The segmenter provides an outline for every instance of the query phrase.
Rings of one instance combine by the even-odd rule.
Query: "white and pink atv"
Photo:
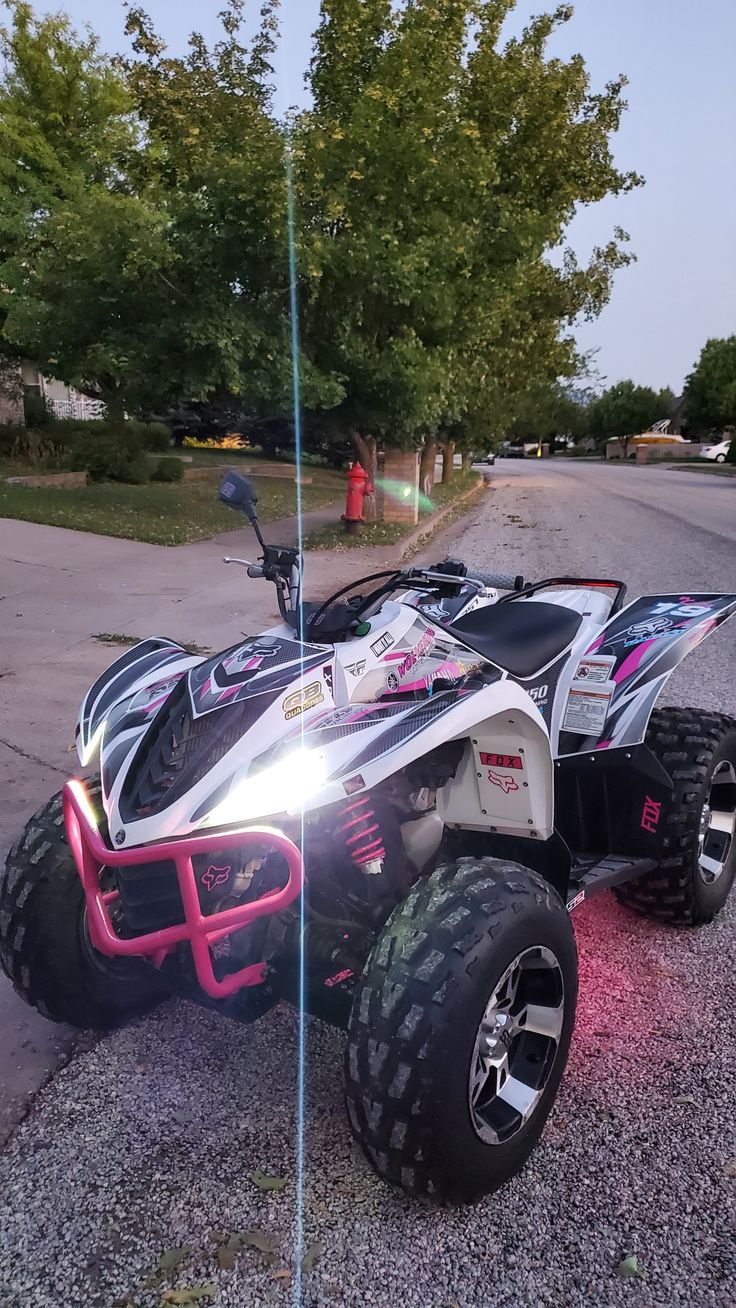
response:
[[[73,780],[32,819],[9,856],[0,885],[0,954],[19,993],[51,1018],[85,1027],[108,1028],[175,991],[247,1022],[286,998],[347,1030],[346,1101],[353,1131],[381,1177],[413,1194],[470,1200],[498,1187],[522,1166],[539,1137],[561,1081],[575,1020],[577,953],[568,911],[609,886],[627,906],[667,922],[694,926],[710,921],[725,903],[736,871],[736,721],[681,707],[653,710],[660,689],[681,658],[736,610],[736,595],[682,593],[642,597],[625,607],[622,582],[557,577],[532,584],[508,576],[470,575],[459,561],[367,577],[318,606],[301,602],[301,555],[263,542],[250,483],[231,472],[219,494],[251,519],[262,548],[261,563],[243,566],[277,585],[282,623],[212,658],[193,657],[172,640],[149,638],[114,662],[84,698],[77,730],[80,763],[96,775]]]

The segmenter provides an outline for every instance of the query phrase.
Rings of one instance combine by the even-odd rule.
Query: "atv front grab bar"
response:
[[[239,831],[209,832],[125,850],[110,849],[102,839],[83,782],[73,779],[64,786],[62,796],[66,832],[85,894],[89,935],[92,946],[105,956],[145,957],[159,968],[175,946],[184,941],[190,943],[198,984],[210,998],[225,999],[244,987],[261,984],[265,977],[266,963],[257,962],[219,979],[214,976],[211,945],[258,918],[282,910],[298,898],[304,884],[303,859],[297,846],[280,832],[269,828],[251,828]],[[286,886],[268,892],[257,899],[207,916],[202,913],[192,859],[198,854],[243,847],[247,844],[265,845],[283,856],[289,868]],[[114,928],[108,908],[119,898],[119,891],[102,891],[100,876],[102,869],[170,861],[175,865],[185,922],[131,938],[121,937]]]

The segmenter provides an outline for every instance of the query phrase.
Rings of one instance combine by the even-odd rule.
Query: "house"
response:
[[[20,366],[24,394],[37,394],[53,412],[55,417],[62,419],[74,419],[80,421],[87,421],[106,417],[105,405],[100,401],[91,399],[73,387],[55,379],[45,377],[32,363],[24,362]]]

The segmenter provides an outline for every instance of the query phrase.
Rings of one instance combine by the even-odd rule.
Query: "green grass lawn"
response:
[[[334,524],[319,528],[308,534],[305,540],[305,549],[350,549],[394,545],[415,529],[410,525],[379,522],[364,524],[359,533],[352,535],[346,533],[341,520]],[[427,521],[429,531],[431,516],[448,507],[478,485],[478,472],[456,473],[451,483],[445,484],[439,483],[435,484],[432,497],[429,501],[420,495],[419,508],[419,522]],[[458,513],[464,512],[464,505],[458,505]]]
[[[164,545],[174,545],[202,539],[243,526],[246,520],[217,501],[217,479],[174,484],[153,484],[138,486],[108,483],[93,484],[81,489],[31,488],[0,483],[0,516]],[[290,480],[266,477],[256,479],[259,515],[264,522],[291,516],[295,513],[295,487]],[[302,507],[305,512],[336,503],[336,517],[342,509],[338,504],[343,488],[343,478],[336,478],[302,488]]]
[[[683,471],[689,471],[705,473],[715,473],[716,475],[730,477],[736,476],[736,465],[705,460],[689,460],[670,465],[674,470]]]
[[[170,453],[184,458],[189,466],[202,467],[237,466],[241,462],[256,464],[260,462],[280,464],[286,469],[294,465],[290,461],[274,458],[265,453],[257,446],[241,450],[208,448],[201,449],[184,446],[180,449],[172,449]],[[332,477],[336,471],[308,455],[302,459],[302,470],[304,475],[315,477]],[[337,475],[342,477],[344,483],[346,473],[338,471]]]

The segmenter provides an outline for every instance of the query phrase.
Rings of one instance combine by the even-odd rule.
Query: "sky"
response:
[[[658,388],[668,385],[678,394],[706,339],[736,333],[736,83],[732,74],[736,44],[736,0],[605,0],[576,0],[574,17],[549,45],[552,53],[563,56],[578,52],[584,55],[595,90],[622,72],[629,78],[628,109],[614,146],[617,165],[643,174],[647,185],[626,196],[613,197],[579,212],[570,228],[569,242],[581,259],[609,239],[616,224],[628,231],[637,263],[617,273],[611,301],[594,324],[583,323],[576,332],[582,350],[596,350],[595,362],[603,385],[627,378]],[[282,35],[276,67],[276,105],[279,110],[306,103],[304,77],[320,0],[281,0]],[[144,0],[144,5],[174,53],[181,51],[192,26],[212,38],[218,31],[219,0]],[[123,49],[124,9],[119,0],[60,0],[60,4],[78,23],[89,22],[110,51]],[[551,0],[519,0],[509,31],[519,29],[530,14],[553,7]]]

